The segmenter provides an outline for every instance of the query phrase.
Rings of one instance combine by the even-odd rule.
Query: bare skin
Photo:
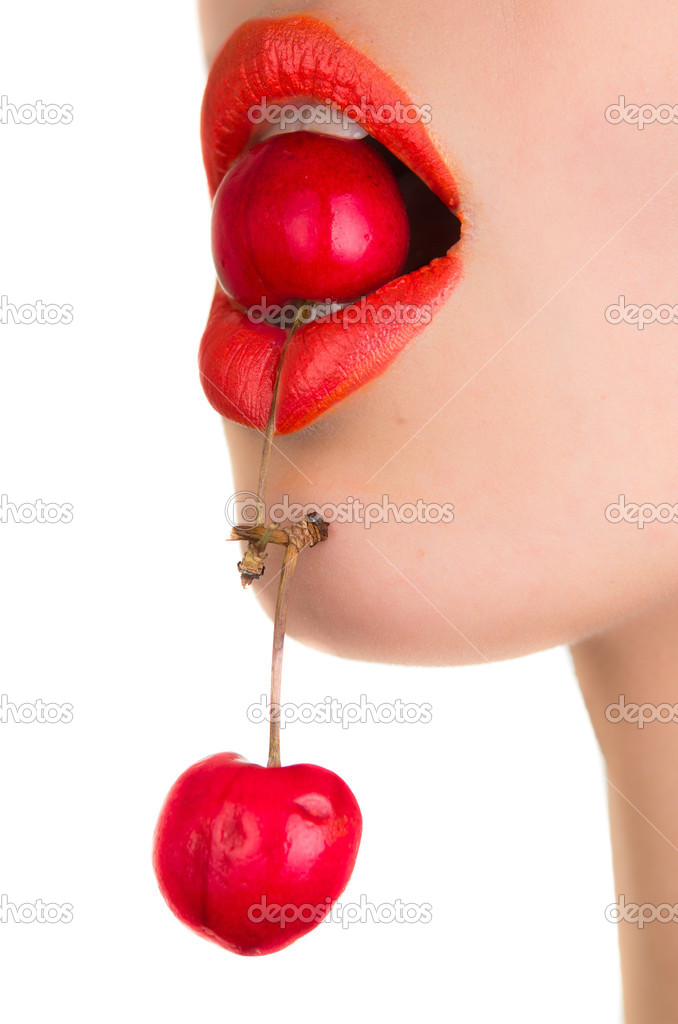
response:
[[[335,524],[330,539],[299,564],[288,622],[289,633],[310,645],[343,657],[408,664],[451,665],[512,657],[567,643],[607,767],[616,893],[628,903],[678,904],[678,723],[610,723],[605,712],[623,693],[628,703],[678,704],[678,522],[611,523],[604,510],[624,493],[628,502],[678,503],[678,324],[652,324],[643,331],[607,321],[605,310],[621,296],[634,303],[678,303],[678,125],[650,124],[643,130],[605,120],[605,109],[624,95],[628,103],[678,103],[675,51],[678,10],[671,0],[590,3],[542,4],[529,0],[415,0],[332,0],[323,6],[282,0],[270,8],[253,0],[199,0],[205,50],[209,63],[230,33],[247,18],[303,12],[324,20],[393,74],[415,101],[433,104],[437,139],[459,181],[464,211],[464,280],[440,315],[386,372],[301,433],[276,439],[268,485],[269,501],[344,502],[349,494],[363,501],[453,501],[457,515],[451,529],[423,523]],[[657,922],[618,925],[627,1024],[667,1024],[678,1020],[678,926]],[[236,489],[256,491],[261,436],[234,423],[225,423]],[[276,586],[261,587],[261,602],[272,615]]]
[[[626,904],[678,904],[678,747],[675,722],[649,722],[640,730],[636,722],[610,722],[604,711],[624,693],[627,704],[678,704],[678,601],[671,599],[660,608],[642,614],[628,624],[573,646],[572,651],[581,688],[606,763],[609,786],[609,807],[616,892],[625,896]],[[640,929],[635,922],[620,922],[619,933],[627,1024],[668,1024],[678,1019],[678,990],[675,965],[678,961],[678,930],[674,924],[654,920]]]

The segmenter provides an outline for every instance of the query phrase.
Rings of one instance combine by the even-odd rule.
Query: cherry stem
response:
[[[272,653],[270,707],[270,723],[268,767],[281,767],[280,746],[280,710],[283,651],[290,591],[293,573],[296,567],[299,550],[290,542],[285,549],[276,602]]]
[[[292,576],[296,567],[299,553],[307,547],[312,547],[328,538],[328,524],[316,513],[306,516],[298,523],[283,531],[287,539],[280,577],[276,602],[271,666],[270,729],[268,767],[280,767],[280,707],[283,649]]]
[[[291,583],[300,550],[326,537],[328,530],[318,531],[317,525],[307,522],[301,533],[297,531],[285,531],[286,544],[276,600],[271,669],[270,724],[268,767],[280,767],[280,707],[283,652]],[[250,535],[250,547],[254,546],[262,555],[254,557],[263,559],[266,546],[281,531],[272,526],[265,528],[266,515],[265,494],[274,434],[278,392],[284,360],[291,340],[303,321],[304,312],[313,305],[302,301],[283,345],[273,387],[271,403],[263,444],[257,494],[257,520],[255,530],[259,535],[255,541]],[[314,533],[309,534],[309,528],[312,524]]]
[[[266,516],[265,498],[266,482],[270,461],[274,433],[278,391],[284,359],[291,340],[302,323],[303,314],[306,309],[312,308],[312,304],[304,302],[299,306],[296,315],[282,348],[273,388],[271,404],[263,444],[257,494],[257,525],[264,525]]]

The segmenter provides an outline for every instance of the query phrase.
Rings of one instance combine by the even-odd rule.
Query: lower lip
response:
[[[304,428],[337,403],[385,371],[407,344],[424,328],[448,299],[461,275],[461,262],[455,249],[404,277],[391,281],[367,297],[330,316],[300,327],[289,344],[281,374],[275,426],[277,434],[288,434]],[[212,406],[224,417],[262,431],[266,427],[285,331],[270,324],[258,324],[233,304],[218,285],[199,350],[199,367],[205,393]]]

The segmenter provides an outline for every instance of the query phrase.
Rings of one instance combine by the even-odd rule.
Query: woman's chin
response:
[[[675,593],[678,583],[678,530],[675,523],[617,521],[609,510],[623,489],[633,498],[666,493],[671,447],[656,449],[650,460],[609,439],[610,429],[597,406],[579,411],[584,425],[574,424],[567,388],[551,390],[547,401],[536,386],[526,393],[492,380],[465,391],[414,439],[420,375],[412,366],[423,358],[422,351],[404,359],[378,381],[300,433],[276,438],[267,486],[267,507],[277,519],[314,507],[330,522],[328,540],[301,554],[292,587],[287,633],[309,646],[344,658],[404,665],[459,665],[514,658],[603,633]],[[229,422],[226,427],[236,491],[256,491],[262,441],[259,433]],[[281,553],[270,549],[266,576],[253,586],[268,614],[273,615]],[[571,455],[580,445],[587,458]]]
[[[645,585],[636,567],[623,572],[613,566],[593,584],[590,576],[569,568],[564,557],[558,565],[547,563],[537,550],[531,559],[508,547],[502,556],[464,538],[455,557],[445,553],[439,527],[416,524],[370,528],[333,524],[327,541],[301,554],[292,587],[287,626],[288,635],[314,649],[343,658],[403,665],[433,666],[473,664],[515,658],[563,644],[572,644],[615,626],[665,597],[666,588],[657,585],[658,565],[649,574],[652,584]],[[268,616],[274,615],[281,550],[270,551],[263,579],[252,586]]]

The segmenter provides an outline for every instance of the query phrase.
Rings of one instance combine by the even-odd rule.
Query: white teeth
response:
[[[308,311],[306,319],[307,322],[327,316],[333,313],[341,311],[341,310],[352,303],[348,302],[336,302],[324,303],[320,302],[313,305]]]
[[[267,118],[268,124],[258,133],[257,142],[276,135],[302,131],[308,131],[349,140],[359,140],[365,138],[368,134],[362,126],[342,112],[326,104],[295,101],[278,105],[278,111],[274,108],[269,109]]]

